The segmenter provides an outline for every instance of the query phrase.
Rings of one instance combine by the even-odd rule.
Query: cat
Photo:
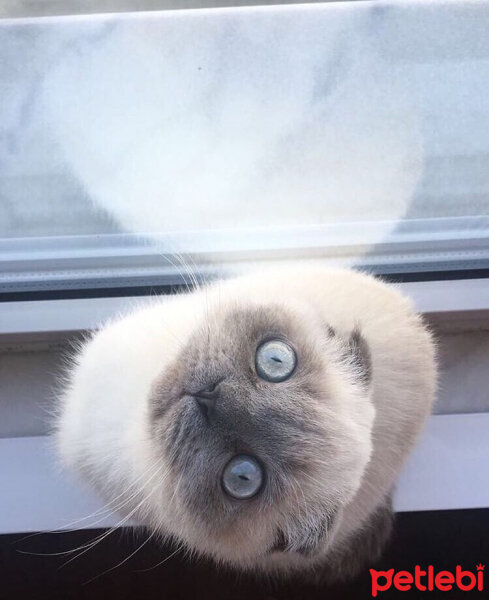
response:
[[[276,576],[299,575],[329,581],[349,579],[380,555],[391,531],[391,496],[396,478],[431,409],[436,387],[435,347],[430,333],[407,299],[393,287],[369,275],[349,270],[311,266],[268,269],[197,287],[193,291],[157,298],[148,305],[105,325],[83,344],[74,362],[58,410],[56,440],[62,462],[85,477],[115,509],[159,535],[176,540],[186,549],[237,569]]]

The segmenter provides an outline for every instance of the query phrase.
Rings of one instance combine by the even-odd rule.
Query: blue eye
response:
[[[281,382],[289,378],[293,373],[296,367],[297,359],[295,352],[288,344],[280,340],[272,340],[264,343],[257,349],[255,360],[255,365],[256,371],[260,378],[270,382],[276,383]]]
[[[226,466],[222,475],[222,485],[225,492],[230,496],[236,499],[247,499],[253,497],[260,491],[263,481],[263,470],[257,460],[250,456],[244,455],[238,455],[231,459]]]

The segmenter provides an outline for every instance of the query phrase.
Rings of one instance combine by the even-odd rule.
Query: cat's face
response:
[[[359,334],[343,341],[324,323],[320,323],[308,313],[300,315],[281,306],[271,304],[267,306],[230,307],[210,315],[186,342],[177,359],[165,370],[154,384],[150,400],[150,437],[155,454],[164,462],[167,474],[161,496],[165,511],[153,506],[152,522],[183,540],[190,548],[218,559],[244,565],[264,556],[285,553],[300,557],[314,557],[326,549],[341,518],[342,507],[355,495],[371,452],[370,431],[373,409],[369,400],[369,351]]]

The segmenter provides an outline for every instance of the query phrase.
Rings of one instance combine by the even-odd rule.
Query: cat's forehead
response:
[[[276,302],[267,304],[249,304],[241,303],[226,307],[222,306],[215,313],[208,311],[199,326],[188,339],[177,361],[179,372],[186,378],[192,377],[197,380],[213,378],[217,380],[231,373],[242,375],[253,376],[256,353],[261,344],[267,341],[278,340],[285,342],[292,348],[301,363],[308,362],[312,368],[321,368],[317,360],[318,328],[304,322],[304,318],[288,307]]]
[[[219,346],[234,346],[238,348],[243,344],[250,342],[257,343],[268,337],[273,336],[292,340],[301,334],[300,319],[290,310],[278,303],[271,303],[264,305],[235,305],[223,310],[219,310],[212,318],[206,319],[200,331],[200,336],[203,343]]]

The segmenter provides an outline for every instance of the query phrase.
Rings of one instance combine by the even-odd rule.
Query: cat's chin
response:
[[[175,546],[186,548],[190,555],[200,556],[217,564],[242,571],[260,573],[272,573],[284,575],[312,570],[324,563],[330,553],[335,551],[337,535],[341,528],[344,512],[342,507],[338,507],[326,520],[319,517],[315,522],[311,516],[309,526],[298,529],[298,519],[292,515],[278,527],[269,525],[267,518],[260,522],[259,516],[250,523],[242,522],[221,532],[205,527],[192,527],[190,519],[181,517],[177,528],[175,519],[172,519],[173,535],[165,534],[162,527],[163,537],[172,539]],[[323,529],[320,528],[319,522],[323,522]]]

